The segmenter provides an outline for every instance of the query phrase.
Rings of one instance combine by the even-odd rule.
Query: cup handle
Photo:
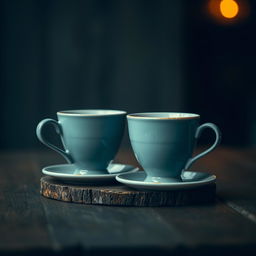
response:
[[[70,155],[67,149],[65,151],[50,143],[46,140],[42,134],[42,130],[45,125],[51,124],[55,127],[56,133],[62,136],[62,132],[60,124],[56,121],[57,120],[47,118],[47,119],[42,120],[38,125],[36,131],[37,136],[40,141],[47,146],[52,149],[59,153],[65,158],[68,163],[73,163],[72,157]]]
[[[194,157],[190,158],[186,164],[184,170],[186,170],[196,161],[200,158],[204,156],[212,151],[217,147],[221,140],[221,133],[219,129],[215,124],[211,123],[205,123],[198,127],[195,134],[195,139],[197,140],[200,136],[202,132],[205,128],[211,128],[215,133],[216,137],[215,141],[211,147],[210,147],[206,150],[202,152]]]

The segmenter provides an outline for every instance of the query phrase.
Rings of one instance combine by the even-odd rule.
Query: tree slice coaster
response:
[[[40,181],[40,187],[41,185],[40,193],[45,197],[61,201],[85,204],[105,205],[122,206],[179,206],[201,204],[211,203],[215,201],[216,189],[216,184],[211,184],[193,189],[168,191],[139,191],[120,184],[114,184],[101,186],[97,185],[75,185],[63,183],[48,176],[43,176]]]

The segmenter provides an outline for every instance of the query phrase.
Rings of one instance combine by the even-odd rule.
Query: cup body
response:
[[[195,144],[195,134],[199,124],[200,115],[195,114],[164,112],[157,113],[140,113],[127,115],[129,135],[133,150],[138,161],[146,172],[147,176],[146,181],[152,181],[156,182],[162,180],[169,181],[180,180],[180,176],[189,158],[191,158]]]
[[[116,154],[120,145],[124,130],[125,124],[125,118],[126,112],[122,111],[106,110],[72,110],[68,111],[61,111],[57,113],[58,119],[61,129],[61,136],[64,147],[73,160],[74,165],[80,170],[84,170],[93,173],[106,173],[107,167],[111,161],[112,161]]]

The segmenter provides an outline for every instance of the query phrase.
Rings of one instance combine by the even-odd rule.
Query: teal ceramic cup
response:
[[[41,142],[59,153],[70,163],[74,164],[77,171],[83,171],[89,174],[98,174],[107,173],[107,168],[109,164],[113,159],[117,152],[121,142],[124,130],[126,112],[117,110],[70,110],[64,111],[57,112],[58,121],[51,119],[44,119],[38,124],[36,132],[38,138]],[[61,139],[63,144],[64,150],[59,148],[47,141],[43,134],[43,130],[46,125],[53,125]]]
[[[220,142],[221,138],[220,132],[217,126],[211,123],[206,123],[199,126],[200,116],[197,114],[165,112],[156,112],[154,113],[137,113],[127,115],[129,136],[133,150],[138,161],[146,172],[147,176],[145,181],[150,182],[167,182],[180,181],[182,172],[190,167],[194,162],[208,153],[215,149]],[[196,142],[202,131],[207,128],[210,128],[215,132],[216,138],[212,146],[203,152],[193,157],[192,156]]]

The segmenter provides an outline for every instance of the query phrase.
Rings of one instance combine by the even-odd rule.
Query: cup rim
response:
[[[198,114],[193,113],[177,112],[142,112],[140,113],[136,113],[128,114],[127,117],[129,119],[133,119],[152,120],[183,120],[192,119],[196,119],[200,118],[200,115]]]
[[[67,110],[59,111],[58,110],[57,115],[64,116],[73,116],[84,117],[86,116],[91,117],[108,116],[122,115],[126,115],[128,113],[125,111],[121,110],[103,109],[75,109],[73,110]],[[94,112],[96,113],[91,113]]]

